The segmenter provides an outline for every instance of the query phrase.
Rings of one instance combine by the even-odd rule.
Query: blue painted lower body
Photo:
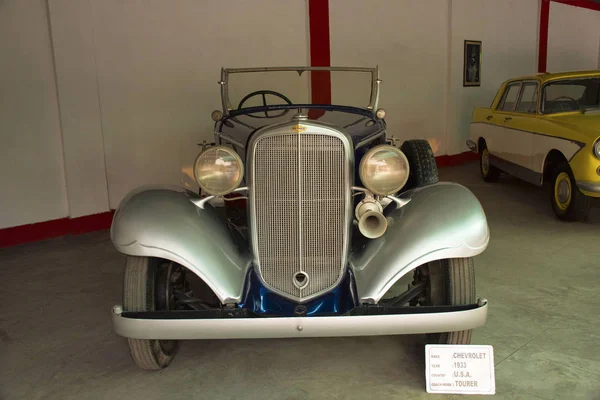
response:
[[[295,316],[295,311],[297,306],[301,305],[305,307],[307,316],[342,315],[358,305],[357,302],[354,278],[350,269],[347,269],[341,282],[334,288],[330,291],[320,296],[305,303],[298,303],[277,294],[265,286],[258,276],[254,268],[251,268],[247,277],[242,302],[237,305],[241,308],[246,308],[258,314],[276,316]]]

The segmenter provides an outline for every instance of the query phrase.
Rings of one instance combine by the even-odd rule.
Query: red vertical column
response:
[[[329,19],[329,0],[309,0],[309,16],[310,58],[311,66],[330,66],[330,42]],[[311,73],[311,83],[312,103],[317,104],[331,104],[331,81],[330,72],[326,71],[316,71]]]
[[[539,33],[538,65],[538,73],[546,72],[547,66],[547,58],[548,38],[549,20],[550,0],[542,0],[541,3]]]

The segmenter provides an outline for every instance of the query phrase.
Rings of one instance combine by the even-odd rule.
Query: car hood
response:
[[[600,110],[594,110],[583,113],[573,113],[551,116],[549,116],[549,120],[563,128],[572,132],[574,138],[582,142],[587,143],[595,141],[600,135]]]
[[[354,145],[363,140],[375,136],[385,128],[385,121],[376,119],[370,111],[349,107],[328,106],[320,108],[311,107],[308,111],[303,108],[303,113],[307,114],[309,120],[328,124],[348,133],[351,137]],[[292,120],[298,109],[294,108],[285,110],[269,110],[268,113],[273,116],[265,119],[264,111],[249,113],[234,112],[229,116],[224,117],[222,121],[217,122],[216,127],[217,131],[238,142],[246,145],[251,135],[258,129],[271,125],[284,123]],[[256,118],[262,116],[263,118]]]

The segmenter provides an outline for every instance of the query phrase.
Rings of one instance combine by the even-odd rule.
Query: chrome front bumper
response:
[[[470,139],[466,141],[466,143],[467,147],[473,152],[477,153],[478,152],[477,148],[477,144],[471,140]]]
[[[487,318],[487,300],[480,299],[476,307],[471,309],[458,311],[419,313],[414,307],[411,313],[376,315],[356,315],[309,317],[221,318],[200,319],[178,318],[132,318],[124,315],[121,305],[113,307],[113,321],[114,329],[117,334],[128,338],[174,340],[205,339],[243,339],[321,337],[366,336],[409,334],[418,334],[467,330],[483,326]]]
[[[579,181],[578,180],[577,185],[579,189],[587,192],[596,193],[600,194],[600,183],[598,182],[583,181]]]

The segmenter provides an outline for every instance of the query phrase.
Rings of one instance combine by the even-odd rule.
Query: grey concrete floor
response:
[[[124,258],[112,248],[106,231],[74,237],[67,237],[0,250],[0,281],[2,297],[0,308],[0,399],[373,399],[456,398],[461,396],[428,395],[425,391],[423,336],[403,336],[278,340],[184,341],[176,359],[168,369],[155,374],[138,370],[130,359],[126,342],[111,331],[110,308],[120,302]],[[494,345],[498,399],[600,399],[600,208],[596,202],[590,222],[572,224],[560,222],[553,216],[545,191],[507,177],[494,185],[480,181],[475,164],[441,169],[442,179],[466,184],[478,196],[488,216],[492,236],[489,248],[476,259],[477,291],[490,300],[488,324],[474,332],[473,343]]]

